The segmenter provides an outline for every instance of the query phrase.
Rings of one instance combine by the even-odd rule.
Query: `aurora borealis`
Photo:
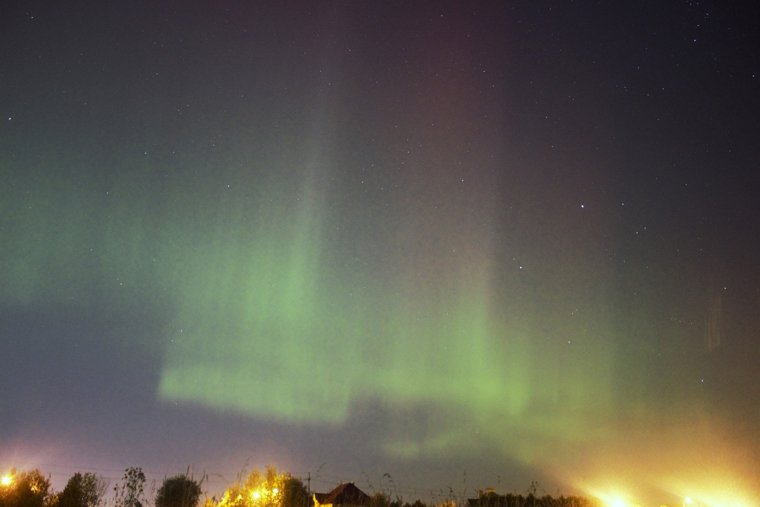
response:
[[[390,472],[405,498],[430,497],[450,488],[466,496],[486,487],[522,491],[535,479],[546,493],[594,491],[612,481],[666,503],[710,477],[760,495],[760,393],[758,331],[760,323],[760,222],[758,46],[753,7],[739,3],[734,12],[697,2],[616,6],[548,2],[406,3],[386,2],[182,3],[62,6],[47,2],[16,2],[2,9],[0,106],[0,379],[6,388],[0,411],[0,467],[38,466],[55,474],[142,466],[156,477],[190,467],[230,478],[246,463],[312,474],[317,488],[328,489],[340,480],[378,483]]]

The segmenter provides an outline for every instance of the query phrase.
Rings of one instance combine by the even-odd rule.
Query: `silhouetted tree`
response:
[[[281,500],[281,507],[308,507],[311,501],[306,487],[301,480],[293,477],[286,473],[283,482],[283,488]]]
[[[50,482],[39,470],[35,469],[28,472],[13,473],[11,483],[5,486],[0,486],[0,507],[45,507],[52,497],[50,493]]]
[[[116,507],[141,507],[144,500],[144,487],[146,480],[144,473],[140,467],[131,467],[126,469],[122,479],[122,483],[118,484],[114,487],[115,496],[114,501]]]
[[[381,492],[375,492],[370,498],[369,507],[390,507],[391,503],[390,498],[385,493]]]
[[[199,483],[186,475],[177,475],[177,476],[165,479],[162,485],[158,490],[155,502],[155,507],[197,507],[201,493],[201,487]]]
[[[93,507],[97,506],[104,495],[107,485],[105,480],[92,473],[88,473],[82,474],[77,472],[70,478],[62,492],[57,496],[56,507]]]

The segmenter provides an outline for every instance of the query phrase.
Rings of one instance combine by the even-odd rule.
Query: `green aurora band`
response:
[[[431,231],[407,214],[405,226],[382,228],[379,223],[353,225],[376,229],[370,248],[386,253],[366,263],[332,225],[338,219],[329,203],[330,190],[307,169],[286,180],[262,177],[254,187],[230,172],[218,180],[232,183],[211,187],[202,179],[166,182],[147,165],[136,171],[126,169],[92,201],[93,187],[66,180],[39,179],[35,195],[17,196],[9,185],[3,192],[4,212],[17,226],[2,247],[2,297],[7,305],[53,300],[83,309],[98,304],[97,291],[122,312],[138,314],[147,301],[165,315],[165,336],[156,338],[164,358],[156,393],[160,399],[185,402],[291,424],[343,425],[363,403],[380,403],[396,422],[388,425],[380,443],[389,454],[409,458],[487,445],[529,462],[551,441],[579,441],[600,436],[588,430],[592,421],[600,421],[614,407],[612,360],[615,350],[604,334],[610,332],[611,312],[598,311],[594,328],[585,323],[585,337],[571,329],[577,344],[563,352],[546,352],[542,342],[551,330],[550,304],[587,294],[553,294],[551,285],[537,290],[502,273],[487,229],[450,231],[451,224],[434,224]],[[457,256],[435,256],[418,236],[448,235],[459,250]],[[436,421],[423,431],[412,431],[402,422],[417,406],[434,413]],[[155,342],[132,344],[156,351]],[[147,192],[143,189],[165,185],[163,192]]]

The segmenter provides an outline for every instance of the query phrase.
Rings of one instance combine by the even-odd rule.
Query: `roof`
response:
[[[329,493],[325,494],[322,498],[318,498],[323,495],[317,495],[317,498],[320,504],[346,505],[366,505],[370,502],[370,497],[354,485],[355,484],[350,482],[348,483],[343,483],[339,485]]]

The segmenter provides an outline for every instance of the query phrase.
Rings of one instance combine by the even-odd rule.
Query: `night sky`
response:
[[[760,13],[753,3],[680,2],[138,2],[2,2],[0,21],[0,469],[40,467],[59,490],[78,469],[117,479],[127,466],[142,466],[152,481],[191,468],[210,477],[205,488],[218,493],[243,470],[274,464],[325,492],[341,481],[353,481],[367,492],[386,490],[407,500],[473,496],[480,489],[525,493],[536,480],[538,494],[601,494],[615,487],[655,505],[690,495],[703,500],[760,498]]]

